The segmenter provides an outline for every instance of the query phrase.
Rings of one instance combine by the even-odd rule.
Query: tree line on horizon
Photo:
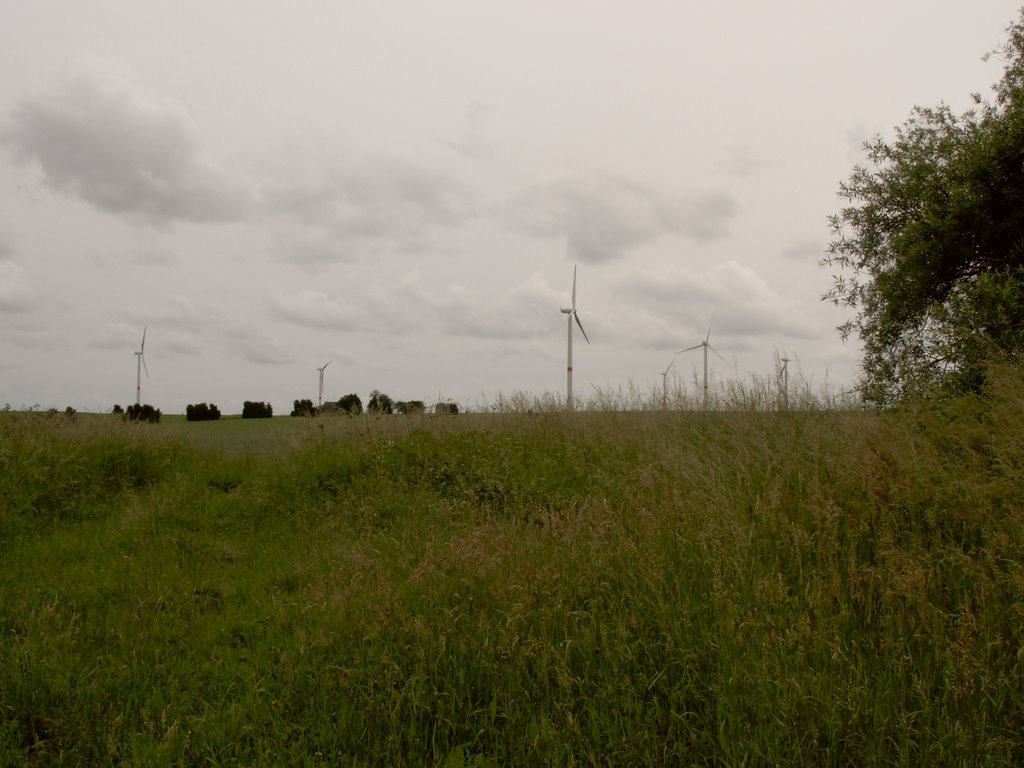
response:
[[[294,401],[291,416],[312,416],[331,413],[350,415],[359,415],[364,413],[364,407],[361,399],[356,393],[349,393],[334,401],[327,402],[320,406],[314,405],[311,399],[298,399]],[[378,390],[372,390],[365,407],[366,413],[378,415],[383,414],[393,414],[408,415],[425,413],[427,408],[423,400],[396,400]],[[452,402],[438,402],[433,407],[434,414],[457,414],[459,410],[458,405]]]
[[[312,416],[328,414],[360,415],[364,413],[363,401],[356,393],[351,393],[317,407],[309,398],[293,400],[293,410],[288,414],[293,417]],[[396,400],[378,390],[372,390],[364,411],[372,415],[391,414],[408,415],[425,413],[427,408],[423,400]],[[127,421],[136,421],[154,423],[159,422],[162,414],[160,410],[148,404],[135,404],[124,407],[115,403],[111,412]],[[186,420],[191,421],[219,420],[223,415],[216,404],[203,402],[186,405]],[[273,408],[269,402],[245,400],[241,413],[241,418],[272,418]],[[453,402],[438,402],[432,407],[435,414],[459,414],[459,406]]]

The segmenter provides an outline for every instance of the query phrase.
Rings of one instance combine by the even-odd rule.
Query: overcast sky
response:
[[[0,404],[101,410],[135,401],[136,351],[147,325],[142,400],[173,414],[193,402],[214,402],[226,413],[240,413],[242,400],[265,400],[286,414],[295,398],[317,399],[317,367],[327,362],[324,399],[379,389],[398,399],[452,399],[471,407],[514,392],[565,394],[566,316],[574,265],[578,266],[577,309],[591,341],[574,343],[576,395],[623,388],[657,389],[675,352],[699,342],[710,328],[714,380],[770,375],[775,354],[798,358],[804,377],[837,390],[856,379],[859,349],[834,331],[846,315],[819,299],[832,280],[818,264],[829,238],[827,216],[839,209],[838,185],[863,158],[861,142],[904,122],[914,104],[969,108],[971,92],[987,93],[1002,73],[998,59],[982,60],[1017,17],[1019,0],[863,0],[857,3],[793,0],[693,3],[682,0],[411,0],[262,2],[257,0],[0,0]],[[690,387],[703,362],[698,350],[676,358],[673,374]]]

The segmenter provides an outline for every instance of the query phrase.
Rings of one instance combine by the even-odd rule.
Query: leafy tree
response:
[[[377,414],[391,414],[394,410],[394,402],[391,397],[376,390],[372,390],[367,406],[367,412]]]
[[[132,421],[136,421],[152,423],[159,423],[162,414],[161,411],[148,404],[136,404],[128,405],[125,411],[125,419]]]
[[[459,413],[459,408],[456,402],[436,402],[433,409],[435,414],[441,414],[454,415]]]
[[[348,414],[358,415],[363,412],[363,407],[362,402],[358,395],[350,393],[344,396],[338,400],[339,409]]]
[[[289,415],[293,417],[302,416],[314,416],[317,412],[316,408],[313,404],[311,399],[297,399],[293,401],[293,409]]]
[[[189,404],[186,408],[186,417],[188,421],[196,421],[217,420],[221,418],[221,413],[219,409],[215,404],[200,403],[198,404]]]
[[[242,413],[242,418],[270,418],[273,414],[272,406],[268,403],[260,401],[244,401]]]
[[[113,414],[124,414],[124,408],[119,404],[114,404],[112,411]]]
[[[990,102],[975,94],[975,109],[958,116],[947,107],[915,108],[891,142],[878,137],[865,144],[868,167],[856,167],[839,191],[849,204],[830,219],[833,235],[823,264],[835,268],[834,285],[824,298],[854,310],[854,316],[839,329],[844,338],[856,332],[864,344],[860,393],[865,400],[883,406],[910,394],[976,390],[983,382],[986,362],[994,355],[1015,360],[1024,346],[1024,99],[1024,14],[1008,31],[1008,41],[1001,50],[1005,70]]]

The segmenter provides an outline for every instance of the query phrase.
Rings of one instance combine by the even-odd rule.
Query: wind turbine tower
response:
[[[137,358],[137,391],[136,404],[141,405],[141,373],[145,368],[147,379],[149,378],[148,371],[144,357],[144,348],[146,333],[148,326],[144,326],[144,331],[139,350],[134,353]]]
[[[324,372],[326,368],[332,361],[329,361],[322,366],[317,368],[319,376],[318,407],[322,407],[322,402],[324,383]]]
[[[567,315],[567,409],[573,411],[573,361],[572,357],[573,323],[574,318],[588,345],[590,343],[576,311],[576,268],[574,265],[574,273],[570,308],[561,308],[561,312]]]
[[[709,344],[710,332],[710,325],[705,339],[698,344],[682,351],[687,352],[698,348],[703,347],[703,406],[706,411],[708,407],[708,349],[712,351],[724,362],[728,365],[728,362]]]

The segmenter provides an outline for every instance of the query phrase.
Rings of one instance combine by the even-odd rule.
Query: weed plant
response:
[[[255,428],[219,423],[140,425],[111,420],[4,415],[0,425],[0,765],[55,765],[1023,765],[1024,757],[1024,370],[994,369],[985,395],[883,413],[817,410],[595,410],[572,414],[543,410],[465,416],[290,420],[290,432],[266,426],[270,449],[260,450]]]

